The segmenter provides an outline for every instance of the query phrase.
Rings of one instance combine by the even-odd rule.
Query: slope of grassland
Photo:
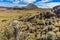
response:
[[[32,16],[41,12],[45,12],[44,11],[46,12],[48,10],[40,10],[42,9],[38,10],[9,10],[1,8],[0,11],[0,20],[6,19],[17,18],[21,16],[22,17],[24,17],[30,15],[31,16],[32,14]]]
[[[19,19],[20,17],[23,18],[33,16],[37,14],[47,12],[52,12],[50,10],[46,10],[45,8],[45,10],[41,9],[37,10],[12,10],[0,9],[0,40],[15,40],[15,34],[14,33],[15,31],[11,23],[12,23],[14,19]],[[20,37],[18,38],[21,40],[37,40],[40,39],[41,36],[38,35],[42,35],[39,33],[43,30],[41,29],[39,24],[44,22],[40,21],[42,20],[38,18],[37,19],[33,19],[32,22],[29,22],[19,21],[19,25],[20,29],[19,28],[20,33],[19,31],[20,35],[19,33]],[[45,20],[46,22],[46,19]],[[48,28],[48,27],[47,26],[47,28]],[[41,31],[40,32],[40,30],[41,30]],[[29,36],[28,37],[28,35],[29,35]],[[24,38],[25,36],[25,39]]]

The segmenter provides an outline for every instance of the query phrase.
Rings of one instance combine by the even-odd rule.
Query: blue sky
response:
[[[23,6],[29,5],[27,4],[32,3],[36,5],[40,8],[51,8],[57,5],[60,5],[60,0],[0,0],[0,6],[9,7],[18,6],[22,7]]]

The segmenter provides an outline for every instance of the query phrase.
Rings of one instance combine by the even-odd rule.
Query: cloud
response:
[[[50,9],[51,8],[55,6],[60,5],[60,2],[50,2],[52,3],[48,3],[47,5]]]
[[[40,8],[53,8],[55,6],[60,5],[60,2],[52,2],[46,3],[42,2],[42,3],[39,2],[35,4],[39,7]],[[37,4],[38,4],[39,5],[37,5]]]
[[[0,0],[0,6],[7,7],[12,7],[17,6],[22,7],[23,6],[27,6],[27,3],[26,5],[24,4],[18,4],[22,1],[20,0],[8,0],[6,1],[11,1],[13,3],[7,2],[3,2],[3,0]]]
[[[53,0],[42,0],[39,2],[48,2]]]
[[[17,6],[21,6],[19,7],[25,6],[29,3],[30,3],[37,2],[33,4],[37,5],[39,8],[53,8],[55,6],[60,5],[60,2],[53,2],[53,0],[43,0],[36,2],[36,0],[8,0],[6,1],[11,1],[13,3],[5,2],[0,2],[0,6],[10,7]],[[2,0],[0,0],[0,1],[4,1]],[[25,3],[27,4],[24,4]]]
[[[8,1],[12,1],[13,2],[15,0],[6,0]]]
[[[0,2],[0,6],[6,7],[10,7],[14,5],[8,2]]]
[[[0,2],[6,1],[10,1],[13,2],[15,0],[0,0]]]
[[[20,0],[23,2],[28,3],[32,3],[36,1],[37,0]]]
[[[13,1],[14,4],[18,4],[20,1],[21,0],[17,0]]]
[[[22,7],[27,5],[22,4],[18,4],[18,5],[7,2],[0,2],[0,6],[7,7],[12,7],[17,6]]]

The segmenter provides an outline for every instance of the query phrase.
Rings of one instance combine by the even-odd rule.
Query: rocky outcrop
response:
[[[58,17],[60,18],[60,5],[53,7],[53,9],[55,13],[57,16]]]

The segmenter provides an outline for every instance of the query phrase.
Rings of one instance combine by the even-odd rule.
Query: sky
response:
[[[0,6],[7,7],[20,6],[18,7],[26,6],[30,3],[35,4],[37,7],[42,8],[53,8],[55,6],[60,5],[60,0],[0,0]]]

